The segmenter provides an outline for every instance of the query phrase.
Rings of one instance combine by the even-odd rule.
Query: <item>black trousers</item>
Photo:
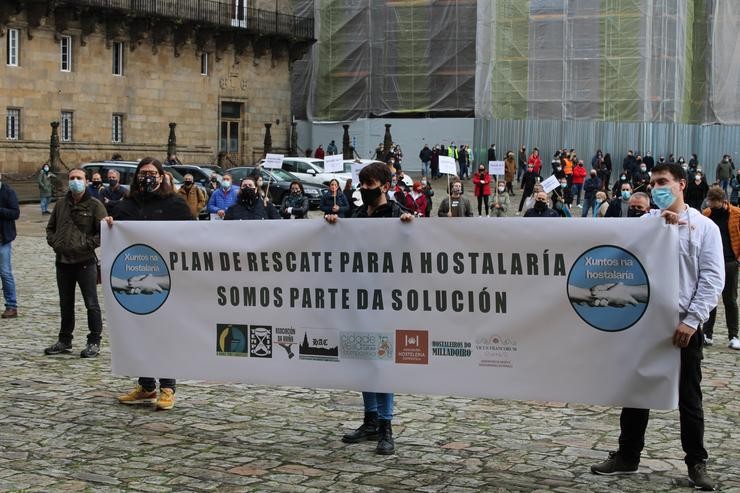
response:
[[[100,345],[102,329],[102,321],[101,310],[98,302],[96,285],[97,273],[96,263],[94,261],[90,263],[72,264],[56,263],[56,269],[61,319],[61,325],[58,340],[66,344],[71,344],[75,325],[75,298],[76,286],[79,285],[87,312],[87,320],[89,331],[87,338],[87,343]]]
[[[737,293],[738,271],[738,264],[736,260],[725,260],[725,275],[726,273],[725,284],[722,293],[722,301],[724,305],[728,336],[728,340],[738,336],[738,312]],[[708,321],[704,324],[703,331],[708,338],[713,338],[713,330],[716,318],[717,308],[715,307],[710,313]]]
[[[481,216],[482,204],[483,203],[485,203],[485,209],[486,217],[489,213],[489,196],[485,195],[483,196],[477,196],[477,203],[479,216]]]
[[[141,387],[148,392],[156,391],[156,386],[157,382],[155,378],[147,377],[139,377],[138,382]],[[171,388],[174,392],[176,389],[176,380],[168,378],[159,378],[160,391],[163,388]]]
[[[701,367],[703,336],[700,328],[691,339],[689,345],[685,348],[681,348],[681,364],[679,380],[679,402],[680,430],[682,447],[685,453],[684,461],[690,467],[696,464],[705,462],[708,456],[703,444],[704,430],[704,420],[700,382],[702,378]],[[649,416],[649,409],[623,408],[620,418],[621,433],[619,439],[619,451],[628,462],[639,462],[640,454],[644,446],[644,438]]]

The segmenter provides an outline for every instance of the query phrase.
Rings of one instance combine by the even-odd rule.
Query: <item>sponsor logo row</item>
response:
[[[516,341],[496,335],[481,336],[474,341],[429,340],[428,330],[397,329],[394,333],[339,331],[331,329],[297,329],[293,327],[274,327],[270,325],[218,324],[216,328],[217,342],[216,355],[257,358],[269,358],[278,357],[291,359],[297,356],[300,360],[335,361],[342,359],[387,361],[402,364],[428,364],[430,358],[469,358],[476,355],[480,366],[512,367],[512,358],[517,352]]]

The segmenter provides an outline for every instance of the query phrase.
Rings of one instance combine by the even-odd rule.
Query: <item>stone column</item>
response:
[[[167,157],[171,156],[176,155],[177,149],[176,137],[175,130],[177,124],[173,122],[169,122],[169,133],[167,147]]]
[[[390,130],[391,124],[385,124],[385,131],[383,143],[383,161],[387,161],[390,153],[393,141]]]
[[[272,123],[265,123],[265,134],[263,146],[264,152],[265,155],[272,152],[272,148],[271,127]],[[262,156],[265,157],[267,156]]]
[[[351,150],[349,130],[350,125],[347,124],[342,125],[344,130],[343,133],[342,143],[343,159],[353,159],[352,150]]]
[[[50,139],[50,150],[49,161],[50,169],[54,172],[59,172],[60,170],[61,159],[60,156],[60,142],[58,134],[58,128],[60,124],[57,120],[50,123],[52,129]]]
[[[298,142],[297,129],[297,122],[293,121],[291,124],[290,143],[289,147],[290,151],[290,156],[298,156],[298,147],[297,140]]]

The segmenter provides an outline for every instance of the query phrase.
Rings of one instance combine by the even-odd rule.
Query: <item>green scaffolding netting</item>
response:
[[[439,0],[295,0],[298,13],[314,12],[318,41],[307,57],[294,66],[294,111],[297,117],[313,120],[345,120],[372,116],[453,112],[498,119],[625,121],[740,124],[740,35],[740,0]]]

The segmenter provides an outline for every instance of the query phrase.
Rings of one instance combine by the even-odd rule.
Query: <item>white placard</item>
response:
[[[360,171],[369,163],[357,162],[353,162],[351,168],[353,184],[354,188],[359,188],[360,185],[359,176]]]
[[[439,156],[439,172],[443,174],[447,174],[456,175],[457,171],[456,164],[454,158],[447,156]]]
[[[280,154],[266,154],[266,156],[263,165],[264,168],[275,169],[281,169],[284,158],[284,155]]]
[[[655,409],[676,408],[681,353],[670,343],[678,320],[678,230],[659,218],[598,220],[533,219],[498,218],[494,229],[486,218],[430,218],[409,223],[388,219],[340,219],[336,225],[321,220],[273,221],[254,236],[251,222],[123,221],[102,229],[102,275],[113,370],[116,375],[165,375],[174,378],[259,384],[567,402]],[[623,290],[629,289],[637,304],[624,304]],[[238,247],[249,237],[249,248]]]
[[[554,175],[552,175],[545,180],[541,182],[541,184],[545,192],[548,193],[554,190],[560,186],[560,180]]]
[[[504,175],[505,171],[505,161],[489,161],[489,174],[496,176],[500,176]]]
[[[340,155],[331,155],[325,156],[324,161],[324,171],[329,173],[336,172],[344,172],[344,162],[343,155],[339,154]]]

